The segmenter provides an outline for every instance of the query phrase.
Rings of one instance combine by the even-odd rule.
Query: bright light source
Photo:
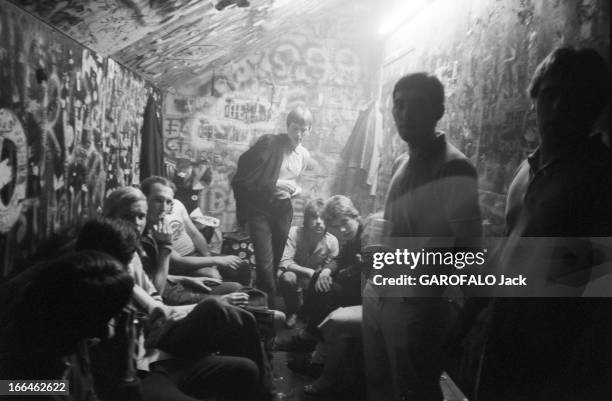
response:
[[[428,1],[426,0],[409,0],[399,8],[390,13],[383,23],[379,29],[379,33],[384,35],[394,31],[397,27],[408,19],[413,17],[425,6]]]

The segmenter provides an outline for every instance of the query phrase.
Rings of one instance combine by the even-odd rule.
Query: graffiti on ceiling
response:
[[[107,55],[151,81],[163,89],[192,80],[225,64],[238,54],[259,49],[264,49],[292,28],[313,22],[332,13],[346,14],[354,11],[363,13],[366,2],[358,1],[348,3],[341,0],[126,0],[10,0],[15,4],[36,16],[86,46],[102,54]]]

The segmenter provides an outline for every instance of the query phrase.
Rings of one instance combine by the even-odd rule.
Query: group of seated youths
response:
[[[295,321],[298,308],[305,326],[287,341],[277,341],[276,350],[293,351],[314,351],[311,359],[301,363],[289,362],[290,368],[301,373],[318,378],[315,382],[304,387],[304,393],[315,396],[327,394],[337,389],[337,383],[343,361],[352,343],[361,341],[361,299],[363,266],[361,241],[363,229],[362,219],[350,199],[341,195],[336,195],[325,201],[316,198],[307,203],[304,210],[303,226],[291,228],[279,269],[279,289],[285,300],[288,326]]]
[[[284,314],[266,309],[265,294],[222,278],[223,268],[235,271],[245,264],[236,256],[210,255],[203,240],[189,219],[179,215],[184,231],[190,231],[194,250],[187,252],[175,249],[177,223],[168,216],[177,210],[171,182],[161,177],[149,177],[140,188],[124,187],[112,191],[104,202],[104,217],[85,222],[76,238],[72,238],[40,255],[36,262],[15,276],[7,278],[0,284],[3,306],[0,315],[0,377],[8,379],[38,378],[70,380],[70,395],[60,399],[83,400],[195,400],[210,397],[226,400],[270,400],[275,398],[270,359],[262,342],[284,319]]]
[[[249,267],[237,256],[211,255],[204,238],[174,195],[173,183],[164,177],[154,176],[143,181],[141,187],[120,187],[105,198],[102,217],[85,221],[76,238],[62,238],[62,243],[49,247],[32,261],[31,266],[0,283],[3,303],[0,334],[0,376],[8,379],[37,378],[69,380],[71,390],[67,400],[194,400],[215,397],[225,400],[269,400],[275,398],[270,358],[264,337],[285,323],[285,314],[266,309],[266,294],[225,278],[242,276],[235,271]],[[292,227],[278,271],[279,286],[289,317],[288,326],[294,327],[298,309],[306,327],[286,344],[276,343],[278,349],[312,348],[318,343],[312,365],[322,371],[321,377],[304,391],[314,395],[332,387],[349,338],[358,338],[361,317],[360,216],[350,200],[343,196],[335,196],[326,201],[317,198],[306,205],[303,226]]]

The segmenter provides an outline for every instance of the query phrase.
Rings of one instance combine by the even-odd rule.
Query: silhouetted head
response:
[[[87,338],[104,338],[109,334],[108,324],[111,318],[118,314],[127,304],[132,295],[133,281],[120,262],[106,253],[93,251],[84,251],[66,255],[45,265],[28,284],[15,311],[16,325],[26,345],[31,347],[30,351],[59,356],[71,353],[78,342]]]
[[[444,114],[444,88],[440,81],[435,76],[420,72],[407,75],[403,77],[395,84],[393,92],[393,107],[392,114],[400,137],[409,144],[418,145],[435,137],[435,126]]]
[[[588,136],[604,107],[610,101],[611,81],[610,69],[603,57],[594,50],[589,48],[579,49],[568,47],[561,47],[552,51],[537,67],[527,92],[535,105],[538,128],[544,143],[553,142],[573,142],[576,138]]]
[[[140,236],[137,232],[135,227],[129,222],[117,219],[94,219],[86,222],[81,229],[77,238],[76,247],[76,251],[93,250],[107,253],[115,258],[123,265],[125,269],[132,260],[136,251],[140,246]]]

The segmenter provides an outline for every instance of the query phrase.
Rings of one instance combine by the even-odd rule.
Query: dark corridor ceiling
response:
[[[373,4],[365,0],[138,0],[10,0],[15,4],[40,18],[84,45],[125,65],[163,89],[168,88],[206,74],[215,67],[229,62],[234,55],[260,50],[295,26],[335,13],[347,13],[354,12],[363,15],[366,4]],[[220,2],[251,3],[246,7],[230,6],[219,11],[215,6]]]

